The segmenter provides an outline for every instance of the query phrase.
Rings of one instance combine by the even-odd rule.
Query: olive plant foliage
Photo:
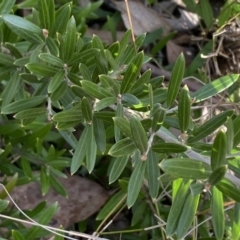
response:
[[[0,136],[0,172],[9,176],[15,175],[6,187],[9,191],[16,185],[40,179],[42,192],[46,194],[50,186],[61,194],[66,196],[66,192],[56,177],[65,177],[63,170],[67,168],[73,174],[79,174],[83,168],[91,174],[102,162],[103,156],[110,160],[104,174],[109,176],[109,184],[118,184],[118,190],[98,214],[97,220],[103,220],[126,203],[133,213],[132,225],[147,227],[159,223],[152,210],[166,223],[163,233],[150,233],[158,239],[175,235],[176,239],[183,239],[194,224],[205,220],[205,215],[200,213],[205,210],[211,213],[213,230],[215,239],[223,239],[226,226],[230,227],[232,239],[239,239],[240,215],[232,213],[240,211],[240,181],[234,174],[239,174],[238,145],[240,141],[240,116],[232,109],[225,110],[218,114],[212,116],[202,124],[192,120],[195,113],[193,106],[200,106],[203,102],[224,91],[237,82],[240,75],[232,74],[216,79],[191,94],[188,87],[181,85],[183,79],[189,71],[185,71],[185,61],[182,53],[174,65],[168,87],[164,85],[162,76],[151,77],[151,69],[141,73],[141,66],[150,59],[140,50],[145,38],[145,34],[137,37],[135,42],[131,42],[131,31],[127,31],[122,39],[108,46],[95,35],[90,39],[84,37],[84,18],[87,12],[81,11],[80,17],[74,12],[72,2],[56,8],[54,0],[39,0],[28,19],[13,14],[16,9],[14,0],[0,2],[0,38],[1,42],[0,63]],[[13,232],[13,238],[18,240],[23,233],[25,239],[33,239],[42,231],[35,227],[19,233]],[[54,204],[38,217],[42,224],[47,224],[57,209]],[[169,187],[171,188],[172,205],[165,210],[162,201]],[[224,211],[224,204],[235,200],[234,210]],[[88,15],[101,5],[100,1],[88,6]],[[180,130],[180,138],[175,137],[168,129],[173,128]],[[215,133],[214,142],[206,143],[202,140]],[[206,237],[208,233],[199,230],[200,237]],[[147,205],[146,198],[151,199],[152,208]],[[39,177],[34,174],[34,169],[40,170]],[[2,210],[7,207],[6,202],[2,200]],[[143,213],[147,218],[139,222]],[[2,192],[0,195],[3,200],[7,196]],[[62,150],[59,146],[70,149],[68,151]],[[230,221],[225,220],[227,215],[231,216]],[[226,130],[218,130],[224,126]]]

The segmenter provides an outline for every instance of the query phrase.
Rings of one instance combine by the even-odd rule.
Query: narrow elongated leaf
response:
[[[56,122],[65,122],[80,121],[84,118],[83,117],[81,109],[81,103],[79,103],[71,109],[70,110],[66,110],[55,114],[52,119]]]
[[[137,55],[130,64],[125,73],[124,78],[121,85],[121,92],[122,94],[127,92],[131,89],[132,85],[136,79],[140,72],[143,60],[143,52],[141,52],[137,54]]]
[[[11,76],[11,77],[7,85],[4,89],[1,95],[2,103],[2,107],[3,107],[7,105],[12,101],[15,96],[16,93],[20,86],[21,82],[20,76],[19,75],[17,71]]]
[[[18,173],[15,173],[14,175],[8,182],[5,186],[6,190],[7,188],[8,193],[12,193],[11,192],[16,185],[18,178]],[[3,199],[7,197],[7,194],[5,190],[3,189],[1,193],[0,194],[0,199]]]
[[[182,132],[183,133],[187,132],[189,126],[190,120],[191,102],[189,92],[187,85],[186,84],[182,90],[181,90],[179,102],[178,111],[178,116],[180,129]]]
[[[183,145],[174,143],[158,143],[160,144],[156,144],[152,145],[151,149],[155,152],[160,153],[179,153],[187,151],[187,147]]]
[[[31,167],[30,162],[27,158],[23,157],[21,159],[21,165],[25,175],[30,179],[32,178],[32,171]]]
[[[98,36],[97,35],[93,35],[92,42],[92,47],[95,48],[99,49],[103,51],[104,49],[102,42]]]
[[[129,159],[129,156],[128,155],[124,155],[124,156],[119,157],[113,160],[114,162],[111,169],[109,176],[109,184],[113,183],[114,182],[119,178],[127,164]]]
[[[5,14],[10,12],[16,1],[17,0],[10,0],[6,1],[2,1],[0,5],[0,15]]]
[[[69,62],[73,54],[75,49],[76,33],[76,24],[74,16],[72,16],[69,20],[67,27],[67,28],[64,40],[64,46],[63,50],[64,54],[64,60],[65,62]]]
[[[50,31],[51,27],[52,27],[55,20],[55,16],[54,1],[52,0],[39,0],[38,3],[38,7],[39,17],[41,25],[41,28],[46,29],[49,31]]]
[[[122,94],[122,99],[123,101],[132,105],[136,105],[140,103],[140,100],[136,97],[133,95],[129,93],[124,93],[126,94]]]
[[[216,185],[216,186],[222,193],[230,198],[231,198],[236,201],[239,202],[240,202],[240,190],[233,184],[228,180],[227,179],[223,179],[221,182]]]
[[[133,139],[136,145],[143,155],[147,150],[148,146],[148,139],[145,131],[142,125],[138,119],[136,117],[132,116],[130,119],[130,125],[132,136]]]
[[[182,210],[184,206],[185,201],[189,191],[189,187],[191,183],[191,180],[183,180],[177,191],[168,216],[167,220],[166,231],[166,235],[168,236],[172,236],[175,232],[177,229],[177,224],[179,221],[180,215]]]
[[[226,130],[227,146],[227,154],[231,154],[230,153],[233,147],[234,141],[234,128],[233,121],[231,117],[229,117],[226,124],[227,132]]]
[[[95,141],[93,125],[90,125],[90,128],[88,138],[87,140],[90,141],[87,143],[88,147],[86,153],[86,168],[87,168],[89,173],[91,173],[94,168],[96,160],[97,148],[96,141]]]
[[[19,112],[15,115],[13,116],[17,119],[26,119],[35,118],[39,116],[47,113],[47,109],[45,108],[28,108],[30,109],[23,110]]]
[[[108,97],[112,97],[111,93],[110,93],[100,86],[94,83],[87,80],[82,80],[81,83],[82,86],[85,91],[91,96],[96,98],[101,99]]]
[[[68,194],[66,190],[60,181],[52,174],[49,175],[50,179],[50,183],[51,185],[54,189],[54,190],[64,197],[68,197]],[[53,173],[53,169],[51,169],[52,171]],[[62,174],[61,172],[58,173]],[[54,172],[56,172],[55,170]]]
[[[106,218],[111,213],[113,214],[112,210],[115,210],[115,213],[124,203],[125,205],[125,201],[123,201],[126,197],[126,193],[121,190],[120,191],[113,195],[110,200],[106,203],[99,213],[96,218],[96,220],[102,220]],[[116,209],[114,209],[117,206],[119,207]],[[122,204],[118,204],[122,202]]]
[[[212,133],[223,124],[225,123],[228,117],[233,116],[231,115],[235,112],[232,110],[227,110],[213,117],[198,128],[192,132],[191,136],[188,138],[187,142],[191,143],[200,140],[205,137],[206,137]]]
[[[144,161],[138,161],[138,162],[135,167],[129,181],[128,187],[127,202],[128,207],[130,208],[135,202],[136,201],[141,188],[144,177],[146,165],[146,162]]]
[[[239,239],[240,235],[240,203],[236,202],[233,211],[234,212],[232,222],[232,239]]]
[[[108,98],[104,98],[100,100],[100,101],[96,103],[95,110],[95,111],[99,111],[114,104],[114,102],[115,104],[117,100],[116,97],[106,97]]]
[[[48,93],[53,93],[61,84],[64,80],[64,73],[65,75],[64,71],[60,71],[58,72],[57,72],[51,80],[48,86]]]
[[[239,74],[232,74],[222,77],[219,78],[207,84],[203,87],[198,90],[191,95],[192,98],[195,98],[195,102],[199,102],[209,98],[219,93],[220,93],[228,88],[238,80],[239,76]]]
[[[166,113],[165,109],[164,109],[160,107],[156,109],[153,114],[152,123],[152,130],[153,132],[157,132],[159,130],[163,123],[166,115]]]
[[[221,165],[217,167],[216,167],[209,177],[208,179],[208,183],[212,186],[216,185],[217,184],[224,178],[225,174],[227,171],[227,165]]]
[[[59,56],[59,49],[54,39],[50,37],[49,37],[45,40],[46,42],[46,44],[48,48],[50,53],[55,56]]]
[[[46,63],[59,67],[63,67],[64,63],[61,59],[49,53],[40,53],[39,56],[39,58],[46,62]]]
[[[177,94],[178,94],[179,88],[183,78],[185,69],[185,62],[184,55],[181,53],[177,59],[173,69],[172,72],[172,74],[170,80],[167,96],[167,107],[170,108],[176,98]]]
[[[15,30],[17,34],[18,29],[33,33],[40,35],[42,34],[42,32],[41,28],[29,21],[24,18],[15,15],[9,14],[3,14],[2,17],[3,19],[11,30],[12,29],[15,33]]]
[[[25,65],[28,70],[32,73],[37,74],[44,76],[48,76],[52,77],[60,70],[50,66],[48,66],[44,64],[40,63],[29,63]]]
[[[54,36],[57,32],[61,34],[63,34],[65,31],[68,23],[68,19],[70,18],[72,3],[72,2],[68,3],[67,3],[60,8],[58,10],[56,13],[56,19],[54,24],[50,32],[50,36]]]
[[[132,138],[132,134],[129,121],[123,117],[115,117],[113,118],[114,122],[118,127],[127,137]]]
[[[117,142],[122,139],[122,132],[121,132],[119,127],[115,124],[114,125],[114,133],[115,141]],[[123,109],[123,105],[120,103],[117,104],[116,113],[116,117],[123,117],[124,115]]]
[[[2,108],[1,114],[10,114],[24,110],[29,108],[34,107],[42,103],[43,103],[44,100],[46,100],[46,96],[41,96],[42,95],[38,96],[33,96],[29,98],[23,99],[12,103]]]
[[[25,240],[24,236],[18,231],[16,230],[12,230],[12,234],[13,240]]]
[[[106,147],[106,133],[103,121],[94,117],[93,120],[94,133],[97,146],[103,155],[104,151],[105,153]]]
[[[222,240],[224,235],[225,225],[224,207],[223,204],[223,197],[222,192],[220,192],[214,185],[212,188],[211,208],[212,216],[212,220],[214,233],[217,239],[218,240]]]
[[[87,66],[82,63],[80,63],[79,66],[79,70],[83,78],[83,79],[91,81],[92,77],[91,79],[91,73],[87,67]]]
[[[87,142],[88,142],[89,133],[91,132],[90,126],[89,125],[85,127],[81,135],[77,145],[73,156],[70,170],[72,175],[78,170],[82,163],[86,155],[87,150],[88,146]]]
[[[211,173],[211,167],[208,165],[202,162],[193,159],[185,158],[170,158],[172,159],[167,159],[162,161],[159,165],[161,169],[165,172],[170,174],[181,178],[198,179],[204,179],[208,178]]]
[[[178,222],[177,231],[177,235],[178,239],[181,239],[186,235],[192,224],[194,216],[195,216],[199,202],[200,194],[193,196],[190,192],[187,197],[184,205]]]
[[[92,121],[93,116],[92,111],[92,107],[90,101],[86,98],[84,97],[82,100],[81,104],[82,110],[82,114],[85,119],[88,123],[91,123]]]
[[[225,164],[227,164],[226,158],[227,150],[227,140],[226,135],[223,131],[219,131],[215,139],[212,147],[211,158],[211,162],[212,170],[214,170],[219,167]]]
[[[50,181],[49,174],[47,174],[47,170],[45,168],[41,168],[40,177],[41,187],[41,191],[43,196],[46,195],[46,194],[48,191],[50,187]]]
[[[160,175],[160,172],[158,166],[158,158],[157,154],[150,150],[147,157],[147,164],[146,169],[148,184],[149,191],[150,195],[152,198],[156,198],[159,190],[159,183],[158,179]]]
[[[5,209],[6,209],[9,203],[9,201],[0,199],[0,212],[1,212]]]
[[[131,154],[132,153],[136,150],[136,146],[134,142],[130,138],[126,138],[119,141],[112,146],[109,151],[108,154],[115,157],[119,157]]]
[[[240,141],[240,115],[239,115],[234,119],[233,124],[234,136],[233,143],[233,147],[237,146],[237,145]]]
[[[68,86],[67,87],[67,83],[66,81],[62,81],[57,89],[52,93],[51,92],[51,96],[50,97],[52,102],[56,102],[60,100],[65,94],[67,90]]]
[[[210,28],[213,23],[214,19],[212,8],[209,1],[208,0],[206,1],[200,1],[199,3],[199,7],[196,8],[196,11],[197,9],[200,16],[201,16],[204,21],[204,24],[205,22],[207,28]]]

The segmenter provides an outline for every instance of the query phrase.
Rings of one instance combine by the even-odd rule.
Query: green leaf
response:
[[[61,84],[64,80],[64,73],[65,75],[64,71],[60,71],[58,72],[54,75],[50,81],[49,85],[48,86],[48,93],[53,93]]]
[[[59,56],[59,49],[54,39],[50,37],[49,37],[44,41],[46,41],[46,45],[48,48],[50,53],[55,56]]]
[[[39,19],[41,24],[41,28],[45,29],[49,31],[50,31],[51,27],[52,27],[54,22],[55,22],[55,10],[54,1],[52,0],[40,0],[38,1],[38,5]]]
[[[204,21],[206,25],[207,28],[210,28],[214,21],[213,11],[212,10],[212,6],[210,4],[209,0],[203,0],[205,1],[200,1],[199,3],[199,7],[195,8],[199,11],[197,11]]]
[[[127,204],[129,208],[132,207],[135,202],[136,201],[140,191],[144,177],[146,165],[146,161],[138,161],[138,162],[135,167],[132,174],[131,174],[128,186],[127,203]]]
[[[3,107],[1,113],[4,114],[10,114],[24,110],[39,105],[44,102],[45,99],[46,101],[46,96],[41,96],[41,95],[39,96],[32,96],[28,98],[19,100]]]
[[[233,129],[234,133],[233,146],[234,147],[238,145],[240,141],[240,115],[239,115],[234,119],[233,124]]]
[[[61,182],[52,174],[49,175],[50,181],[51,186],[55,189],[54,190],[64,197],[68,197],[68,196],[67,192]]]
[[[227,146],[227,154],[231,154],[230,153],[233,147],[234,141],[234,128],[233,121],[231,117],[229,117],[226,123],[226,127],[227,131],[226,130]]]
[[[9,14],[3,14],[2,17],[3,19],[6,23],[9,28],[13,30],[13,32],[17,33],[19,29],[20,30],[23,30],[27,32],[34,33],[40,35],[42,34],[42,29],[38,27],[38,26],[27,20],[21,17],[15,15]]]
[[[180,129],[182,133],[186,133],[188,129],[190,121],[191,107],[191,101],[188,88],[186,84],[182,89],[180,95],[178,110],[178,116]]]
[[[7,188],[8,193],[11,193],[12,189],[13,190],[17,183],[18,179],[18,173],[15,173],[14,175],[8,182],[5,186],[6,190]],[[5,190],[3,189],[1,193],[0,194],[0,199],[3,199],[7,197],[8,196]]]
[[[199,204],[200,194],[193,196],[190,192],[187,197],[184,205],[180,216],[179,219],[177,229],[177,235],[178,239],[183,239],[183,238],[187,233],[190,228],[197,210],[198,204]]]
[[[95,110],[95,111],[99,111],[116,103],[117,100],[116,97],[106,97],[108,98],[104,98],[100,100],[100,101],[96,103]]]
[[[63,52],[64,60],[65,62],[69,62],[73,54],[75,49],[76,33],[76,24],[74,16],[73,16],[69,19],[68,23],[64,40],[64,45]]]
[[[32,73],[37,74],[44,76],[48,76],[53,77],[59,70],[53,67],[45,65],[46,64],[38,63],[29,63],[25,65],[28,70]]]
[[[217,167],[216,167],[211,174],[208,179],[208,183],[212,186],[216,185],[217,184],[223,179],[227,171],[227,165],[221,165]]]
[[[47,113],[47,109],[46,108],[42,108],[38,107],[40,108],[31,108],[24,110],[21,111],[14,115],[14,118],[19,119],[27,119],[39,117],[39,116]]]
[[[111,170],[109,176],[109,184],[113,183],[114,182],[119,178],[127,164],[129,159],[129,155],[126,155],[116,158],[113,160],[114,162],[111,168]]]
[[[239,239],[240,235],[240,203],[236,202],[233,211],[232,228],[232,239]]]
[[[205,137],[209,136],[212,133],[223,124],[225,123],[228,117],[233,116],[231,115],[235,112],[232,110],[227,110],[213,117],[202,125],[192,132],[191,136],[188,138],[187,142],[191,143],[200,140]]]
[[[118,126],[115,123],[114,128],[114,133],[115,141],[117,142],[122,139],[122,134]],[[116,116],[117,117],[122,117],[124,116],[123,105],[120,103],[117,104],[116,113],[115,112]]]
[[[13,240],[25,240],[24,236],[18,231],[16,230],[12,230],[12,234]]]
[[[72,175],[78,170],[82,163],[86,155],[87,150],[88,146],[87,141],[88,143],[88,138],[91,131],[91,126],[87,125],[84,129],[81,135],[75,150],[72,160],[71,167],[70,171]]]
[[[131,154],[132,153],[136,150],[136,146],[134,142],[129,138],[126,138],[119,141],[112,146],[109,151],[108,154],[115,157],[119,157]]]
[[[9,55],[4,53],[0,53],[0,64],[3,65],[8,66],[9,65],[13,65],[14,59],[10,56]]]
[[[58,32],[58,33],[63,34],[65,32],[68,22],[69,17],[70,19],[71,12],[72,2],[68,2],[70,3],[67,3],[57,10],[56,15],[56,19],[52,29],[50,32],[50,35],[53,36]]]
[[[167,237],[173,235],[177,229],[177,224],[179,221],[180,215],[184,206],[185,201],[189,191],[189,189],[191,182],[190,180],[182,180],[180,185],[173,200],[172,206],[171,206],[169,214],[167,219],[166,232]]]
[[[103,155],[104,151],[105,153],[106,147],[106,133],[103,121],[94,117],[93,120],[94,133],[95,139],[97,146]]]
[[[68,87],[66,81],[62,81],[57,89],[52,93],[51,92],[51,96],[50,97],[52,102],[56,102],[63,98],[63,96],[64,96],[66,92]]]
[[[148,185],[150,195],[152,198],[156,198],[159,190],[159,183],[158,179],[160,175],[160,172],[158,166],[158,158],[157,154],[150,150],[148,154],[146,162],[147,162],[146,171],[147,175]]]
[[[153,111],[152,123],[152,127],[151,128],[153,132],[157,132],[159,130],[163,123],[166,115],[166,113],[165,109],[164,109],[160,107],[158,108],[157,109]]]
[[[91,73],[87,66],[82,63],[80,63],[79,66],[79,70],[84,80],[85,79],[90,81],[92,80],[91,75]],[[100,76],[99,77],[100,79]]]
[[[9,201],[0,199],[0,212],[1,212],[6,209],[9,204]]]
[[[64,64],[64,62],[59,58],[49,53],[41,53],[37,56],[41,59],[47,63],[51,65],[56,66],[60,68],[63,68]]]
[[[141,152],[142,154],[146,153],[146,152],[148,148],[148,139],[145,131],[140,121],[134,116],[133,115],[130,119],[130,127],[132,135],[132,138],[138,148]]]
[[[104,49],[102,42],[98,36],[94,34],[92,38],[92,47],[98,49],[99,49],[103,51]]]
[[[167,96],[167,107],[170,108],[174,102],[177,96],[179,89],[181,83],[184,75],[185,67],[185,62],[184,55],[181,53],[177,59],[172,71],[172,73],[169,84]]]
[[[195,103],[202,101],[216,95],[217,94],[227,89],[237,81],[239,77],[239,74],[231,74],[226,76],[218,78],[218,79],[211,82],[207,84],[192,94],[191,97],[195,99]]]
[[[92,111],[92,107],[90,101],[86,98],[85,97],[82,99],[81,106],[82,110],[82,114],[87,123],[91,124],[90,123],[92,122],[93,116]]]
[[[1,95],[2,103],[2,108],[9,104],[13,99],[14,98],[16,93],[20,86],[21,82],[21,80],[19,75],[17,71],[10,77],[9,83],[8,81],[6,88],[5,86],[4,89]]]
[[[47,224],[48,224],[51,219],[57,211],[57,203],[55,203],[50,206],[46,208],[38,214],[37,219],[35,219],[38,223],[46,225]],[[35,239],[37,238],[39,234],[41,234],[43,230],[37,226],[33,226],[25,235],[25,239]]]
[[[214,170],[219,167],[225,164],[227,164],[226,158],[227,150],[227,140],[226,135],[223,131],[219,131],[214,140],[213,146],[212,147],[211,158],[211,162],[212,170]]]
[[[130,91],[131,88],[134,82],[137,78],[140,72],[143,60],[143,56],[144,56],[143,52],[141,52],[137,54],[137,55],[130,64],[125,73],[121,86],[121,90],[120,90],[122,94]]]
[[[159,165],[161,169],[165,172],[170,174],[181,178],[198,179],[207,179],[211,173],[211,167],[205,163],[193,159],[185,158],[172,158],[170,159],[166,159],[162,161]]]
[[[81,84],[83,88],[89,95],[94,97],[95,98],[102,99],[108,97],[113,97],[110,93],[100,86],[94,83],[87,80],[83,80],[82,79]]]
[[[47,169],[46,169],[42,167],[41,170],[40,174],[41,190],[43,196],[46,195],[49,189],[50,185],[50,178],[48,174],[47,173]]]
[[[224,207],[223,202],[223,196],[221,192],[214,186],[212,188],[211,208],[212,216],[212,220],[214,233],[217,239],[218,240],[222,240],[224,235],[225,225]]]
[[[6,1],[2,1],[0,5],[0,15],[5,14],[10,12],[16,1],[17,0],[10,0]]]
[[[30,179],[32,178],[32,171],[31,167],[30,162],[27,158],[23,157],[21,157],[21,165],[25,175]]]
[[[86,167],[89,173],[91,173],[93,170],[95,165],[97,152],[97,147],[94,135],[94,132],[93,125],[90,125],[89,129],[90,127],[88,138],[88,142],[86,143],[88,146],[86,153]]]
[[[240,202],[240,190],[233,184],[228,180],[227,179],[223,179],[223,180],[215,186],[225,195],[234,200],[238,202]]]
[[[160,144],[156,144],[152,145],[151,149],[155,152],[160,153],[167,153],[165,154],[172,153],[179,153],[187,151],[187,147],[183,145],[174,143],[158,143]]]
[[[112,213],[112,214],[118,210],[125,202],[122,201],[126,198],[126,193],[124,193],[121,189],[120,191],[113,195],[110,200],[106,203],[99,213],[96,218],[97,221],[102,220],[104,219]],[[119,203],[121,203],[122,202],[121,206]],[[115,207],[118,206],[117,208]],[[115,211],[112,210],[114,209]]]
[[[124,133],[127,137],[132,138],[132,134],[129,121],[123,117],[114,117],[113,120],[114,120],[114,124],[116,124],[116,126],[120,129],[122,133]]]
[[[52,119],[56,122],[65,122],[80,121],[84,118],[83,117],[81,109],[81,103],[79,103],[72,108],[68,110],[65,110],[61,112],[55,114]]]
[[[133,95],[129,93],[124,93],[126,94],[122,94],[122,101],[126,102],[127,103],[132,105],[136,105],[140,103],[140,100],[136,97]]]
[[[100,81],[103,87],[105,87],[113,92],[115,96],[119,96],[118,95],[120,92],[120,86],[118,82],[110,77],[106,75],[103,75],[103,74],[99,76]]]

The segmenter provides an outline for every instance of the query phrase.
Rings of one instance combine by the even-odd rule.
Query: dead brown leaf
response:
[[[98,211],[108,198],[108,194],[105,189],[95,182],[89,180],[78,176],[72,176],[68,175],[67,174],[68,178],[59,178],[59,180],[65,188],[68,194],[68,199],[58,194],[55,190],[51,189],[49,191],[45,196],[42,196],[39,182],[32,182],[28,184],[20,186],[16,186],[11,193],[12,198],[16,201],[17,205],[22,209],[32,209],[37,206],[41,202],[46,201],[48,206],[55,202],[58,202],[59,210],[55,215],[51,222],[51,226],[56,227],[61,225],[66,228],[77,222],[78,222],[87,218],[91,215]]]
[[[163,35],[167,35],[170,32],[171,28],[170,24],[163,19],[160,14],[159,14],[155,11],[147,7],[140,2],[136,1],[128,1],[129,6],[130,10],[133,27],[134,34],[138,36],[144,33],[151,32],[157,29],[162,28],[163,30]],[[119,1],[121,2],[113,1],[119,11],[121,11],[122,17],[126,28],[128,29],[132,28],[130,26],[126,8],[126,6],[125,2]]]

